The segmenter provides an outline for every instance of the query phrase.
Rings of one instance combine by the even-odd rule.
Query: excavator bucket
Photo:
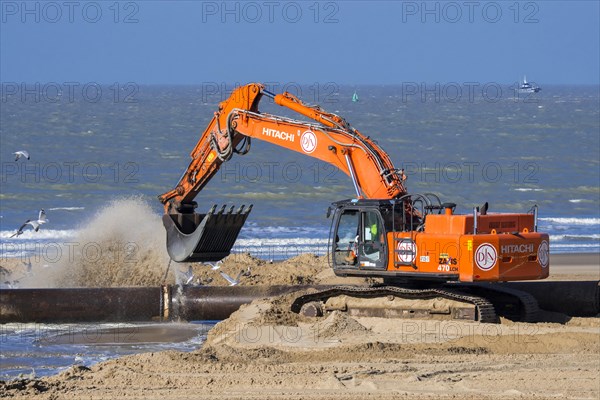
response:
[[[243,205],[234,212],[234,205],[227,212],[224,204],[220,210],[215,212],[218,206],[214,205],[207,214],[190,213],[163,214],[163,223],[167,232],[167,249],[171,259],[177,262],[215,262],[221,260],[230,254],[232,248],[252,208],[252,204],[247,208]]]

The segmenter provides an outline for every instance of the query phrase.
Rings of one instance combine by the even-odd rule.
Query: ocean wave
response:
[[[600,240],[600,234],[592,234],[584,235],[586,234],[578,235],[570,234],[567,234],[563,235],[550,235],[550,241],[566,241],[564,240],[571,241],[595,241]]]
[[[535,188],[515,188],[514,191],[526,192],[533,191],[542,191],[545,189]]]
[[[61,210],[70,211],[83,210],[86,208],[84,207],[56,207],[47,209],[49,211],[57,211]]]
[[[249,253],[259,258],[278,259],[284,259],[306,253],[310,253],[318,255],[323,255],[327,253],[328,249],[328,238],[297,238],[248,239],[238,239],[231,253]]]
[[[556,244],[550,243],[550,249],[556,248],[565,249],[589,249],[593,248],[600,249],[600,244]]]
[[[67,239],[72,237],[76,235],[77,230],[61,230],[43,229],[43,228],[36,232],[33,230],[28,230],[24,231],[21,235],[10,238],[15,234],[16,230],[6,231],[0,231],[0,239],[8,240],[12,241],[33,240],[44,240],[63,239]]]
[[[240,239],[236,241],[236,246],[245,247],[276,246],[286,246],[295,245],[310,246],[327,245],[329,239],[325,238],[270,238],[266,239]]]
[[[26,257],[30,257],[34,254],[32,249],[26,250],[10,251],[6,251],[1,245],[0,247],[0,258],[5,259],[9,259],[18,258],[25,259]]]
[[[583,218],[561,217],[544,217],[538,219],[541,221],[548,222],[567,225],[600,225],[600,218]]]
[[[329,228],[303,227],[265,226],[267,227],[250,226],[244,226],[242,233],[245,235],[254,236],[277,235],[286,236],[297,235],[303,237],[310,236],[311,238],[318,237],[328,237]]]

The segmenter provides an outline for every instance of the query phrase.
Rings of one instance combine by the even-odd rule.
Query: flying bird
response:
[[[22,157],[27,158],[25,159],[30,160],[30,156],[28,152],[24,150],[21,150],[13,153],[15,156],[15,161],[17,161]]]
[[[242,269],[235,279],[230,276],[224,272],[223,271],[219,271],[222,277],[230,283],[230,286],[235,286],[239,284],[241,276],[245,273],[244,272]]]
[[[30,275],[32,274],[32,264],[29,256],[28,258],[28,262],[23,264],[27,267],[26,268],[27,274]]]
[[[48,220],[44,209],[41,209],[39,212],[38,216],[38,220],[37,222],[41,225],[50,221]]]
[[[211,270],[216,270],[220,269],[222,262],[223,261],[218,261],[215,263],[205,262],[205,264],[207,264],[211,266]]]
[[[41,209],[39,213],[38,220],[31,220],[29,219],[24,222],[19,228],[16,233],[10,236],[10,238],[17,236],[17,237],[23,233],[24,228],[28,225],[30,225],[35,232],[39,231],[40,226],[49,221],[46,216],[44,209]]]
[[[194,278],[194,274],[192,268],[192,266],[189,266],[188,271],[184,274],[183,275],[185,279],[185,281],[184,285],[187,285],[191,283]]]

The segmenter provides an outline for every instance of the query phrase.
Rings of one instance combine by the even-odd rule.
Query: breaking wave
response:
[[[558,217],[547,217],[543,218],[539,218],[540,221],[548,222],[557,224],[572,225],[600,225],[600,218],[580,218]]]

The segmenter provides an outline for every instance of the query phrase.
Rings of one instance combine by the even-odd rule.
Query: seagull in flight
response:
[[[41,209],[39,213],[38,220],[29,220],[31,219],[26,220],[24,224],[20,226],[16,233],[10,236],[10,238],[17,236],[17,237],[23,233],[24,228],[28,225],[30,225],[35,232],[39,231],[40,226],[48,222],[50,222],[49,221],[46,216],[44,209]]]
[[[239,284],[241,276],[244,274],[244,270],[242,270],[237,276],[235,279],[230,276],[224,272],[223,271],[219,271],[222,277],[230,283],[230,286],[235,286]]]
[[[216,270],[220,269],[222,262],[223,261],[218,261],[214,264],[210,262],[205,262],[205,264],[207,264],[211,266],[211,270]]]
[[[29,256],[28,258],[28,262],[23,264],[26,266],[27,275],[31,275],[32,273],[32,264]]]
[[[30,156],[28,152],[24,150],[20,150],[18,151],[13,153],[15,156],[15,161],[17,161],[22,157],[27,158],[25,159],[30,160]]]
[[[184,285],[187,285],[191,283],[194,278],[194,274],[192,268],[192,266],[189,266],[188,271],[182,276],[185,278],[185,282]]]

